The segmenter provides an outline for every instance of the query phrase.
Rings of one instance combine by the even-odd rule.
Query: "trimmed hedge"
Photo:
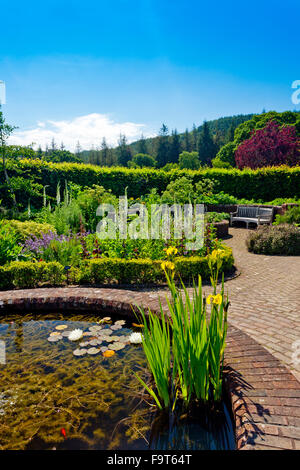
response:
[[[100,284],[111,283],[128,284],[133,283],[138,284],[157,283],[165,281],[165,276],[161,266],[162,261],[146,259],[135,259],[129,260],[123,259],[101,258],[97,259],[85,260],[80,268],[71,268],[68,275],[69,283],[92,284]],[[66,272],[61,264],[56,262],[12,262],[11,264],[0,267],[0,289],[37,287],[44,284],[55,285],[61,285],[66,283],[67,279]],[[208,257],[195,257],[186,258],[182,257],[174,258],[176,276],[181,278],[185,281],[191,281],[199,275],[204,279],[208,279],[210,275],[208,265]],[[223,264],[220,272],[224,272],[231,269],[234,262],[232,251],[229,247],[223,247],[225,253],[223,257]]]
[[[50,263],[42,262],[23,262],[15,261],[8,265],[0,266],[0,289],[19,288],[34,288],[46,283],[50,285],[62,285],[66,280],[66,274],[63,266],[57,262],[48,262]]]
[[[23,159],[16,162],[8,161],[8,169],[11,176],[28,178],[41,185],[48,185],[47,194],[55,198],[58,181],[62,184],[66,181],[89,187],[95,184],[101,185],[106,189],[111,189],[116,196],[124,195],[127,186],[129,197],[138,197],[149,192],[153,188],[157,188],[160,192],[165,190],[167,186],[171,181],[183,176],[190,176],[195,183],[208,177],[216,181],[215,191],[223,191],[238,198],[257,199],[269,201],[279,197],[287,198],[292,197],[300,198],[300,166],[291,168],[286,166],[261,168],[256,170],[245,169],[241,170],[236,169],[212,168],[197,170],[184,170],[174,169],[170,171],[149,168],[137,169],[130,169],[122,167],[102,167],[91,165],[71,163],[55,163],[38,160]],[[35,197],[31,197],[31,203],[42,204],[42,195],[39,200]],[[3,186],[0,191],[0,198],[7,198]]]

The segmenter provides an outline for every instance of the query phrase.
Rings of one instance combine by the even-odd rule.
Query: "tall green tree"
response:
[[[162,126],[159,132],[159,135],[157,143],[156,158],[157,163],[158,167],[163,167],[169,160],[169,148],[170,150],[168,133],[169,133],[168,127],[164,124],[162,124]]]
[[[5,179],[8,190],[12,198],[13,204],[16,209],[17,207],[17,203],[15,194],[8,174],[6,165],[7,161],[7,145],[6,147],[7,140],[17,127],[7,124],[4,117],[0,102],[0,151]]]
[[[137,144],[138,153],[141,154],[148,154],[148,147],[147,142],[143,134],[142,134]]]
[[[194,122],[192,129],[192,151],[197,151],[198,147],[198,130]]]
[[[168,162],[175,163],[177,163],[181,152],[181,145],[180,138],[177,132],[176,128],[172,133],[170,140],[169,154],[168,158],[169,158]]]
[[[209,127],[207,122],[205,120],[202,126],[202,128],[200,132],[198,144],[198,152],[200,161],[202,165],[208,165],[210,164],[212,159],[215,158],[217,152],[217,148],[210,133]]]
[[[132,159],[132,153],[130,148],[127,143],[127,140],[125,135],[120,134],[119,142],[119,146],[117,150],[118,152],[118,163],[122,166],[128,166],[128,162]]]
[[[184,150],[191,153],[192,147],[191,137],[189,132],[187,128],[184,134]]]

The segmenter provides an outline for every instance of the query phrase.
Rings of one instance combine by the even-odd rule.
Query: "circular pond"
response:
[[[231,417],[225,402],[214,414],[201,410],[193,410],[192,414],[180,413],[175,420],[173,414],[155,413],[146,401],[135,373],[145,379],[150,378],[142,346],[129,342],[132,332],[140,333],[141,329],[130,321],[116,318],[110,319],[99,315],[83,314],[67,315],[57,314],[9,314],[0,318],[0,449],[127,449],[134,450],[155,449],[159,450],[216,449],[235,449],[235,443]]]

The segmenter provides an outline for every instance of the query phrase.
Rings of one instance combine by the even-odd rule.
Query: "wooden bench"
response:
[[[230,225],[232,226],[234,222],[246,222],[246,227],[248,229],[249,223],[253,223],[257,225],[267,224],[271,224],[273,220],[274,208],[268,208],[257,206],[238,206],[236,212],[230,213]]]

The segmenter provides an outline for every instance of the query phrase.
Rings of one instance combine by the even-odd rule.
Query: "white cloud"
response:
[[[31,145],[33,142],[36,149],[39,145],[44,149],[47,144],[50,145],[53,138],[59,147],[62,141],[67,149],[74,151],[78,140],[83,149],[90,149],[92,146],[99,147],[104,136],[109,146],[117,146],[120,133],[126,135],[129,143],[138,139],[142,132],[146,138],[155,135],[145,130],[146,126],[143,124],[139,124],[131,122],[118,123],[110,119],[107,115],[103,114],[93,113],[66,121],[55,121],[37,122],[37,127],[23,131],[16,131],[10,138],[9,143],[12,145]]]

